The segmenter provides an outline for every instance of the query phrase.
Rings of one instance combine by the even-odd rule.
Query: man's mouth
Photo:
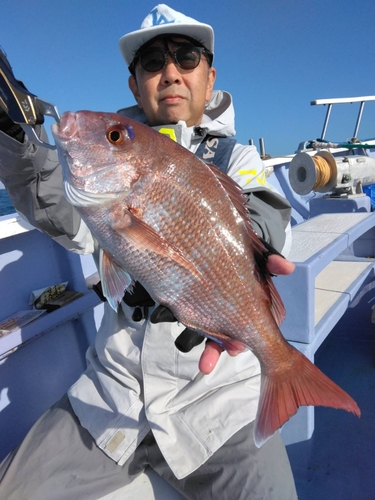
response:
[[[172,94],[174,95],[169,95],[162,98],[161,101],[167,103],[176,103],[184,99],[183,98],[183,97],[179,95],[176,95]]]

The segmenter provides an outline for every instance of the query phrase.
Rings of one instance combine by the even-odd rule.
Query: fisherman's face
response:
[[[147,72],[138,61],[135,67],[135,76],[129,76],[129,86],[139,106],[144,112],[150,126],[155,126],[167,124],[174,124],[181,120],[185,121],[188,126],[195,126],[201,124],[204,111],[205,103],[210,100],[216,75],[215,69],[210,67],[204,54],[202,54],[201,59],[197,67],[189,70],[185,70],[178,66],[171,54],[167,54],[167,64],[157,72]],[[167,41],[157,40],[149,46],[161,47],[164,51],[167,47],[173,54],[183,43],[187,43],[186,38],[174,38]]]

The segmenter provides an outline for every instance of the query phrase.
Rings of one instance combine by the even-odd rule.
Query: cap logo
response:
[[[163,24],[168,24],[173,23],[176,21],[174,20],[168,20],[165,16],[159,12],[157,8],[156,8],[149,13],[152,14],[152,24],[153,26],[157,26]]]

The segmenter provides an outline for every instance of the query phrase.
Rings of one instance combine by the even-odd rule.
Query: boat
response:
[[[320,139],[301,142],[293,155],[270,158],[260,147],[268,179],[291,203],[293,242],[289,258],[296,264],[296,271],[290,276],[279,276],[273,278],[286,306],[287,317],[282,326],[283,335],[356,400],[362,413],[360,420],[345,412],[324,408],[302,407],[281,431],[291,463],[300,500],[374,500],[375,478],[373,460],[375,445],[375,406],[373,394],[375,385],[374,331],[375,311],[375,139],[359,140],[358,135],[365,102],[375,100],[375,95],[343,99],[321,99],[310,103],[328,107]],[[94,288],[99,278],[91,256],[81,256],[69,252],[28,224],[15,212],[0,217],[0,381],[0,460],[20,442],[37,418],[60,397],[85,369],[85,351],[92,342],[103,313],[103,305]],[[325,139],[333,105],[359,104],[358,117],[351,141],[332,143]],[[124,498],[176,499],[183,498],[151,470],[138,477],[124,492]],[[48,301],[48,311],[33,306],[40,290],[48,289],[50,294],[57,285],[64,292]]]

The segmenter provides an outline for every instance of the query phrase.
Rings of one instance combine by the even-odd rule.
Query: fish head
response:
[[[90,206],[103,203],[107,200],[121,196],[129,192],[140,177],[144,167],[142,158],[137,151],[140,142],[149,142],[144,135],[144,130],[137,130],[140,124],[118,114],[112,113],[85,111],[63,113],[59,124],[53,124],[52,130],[63,171],[65,193],[70,202],[77,206]]]

